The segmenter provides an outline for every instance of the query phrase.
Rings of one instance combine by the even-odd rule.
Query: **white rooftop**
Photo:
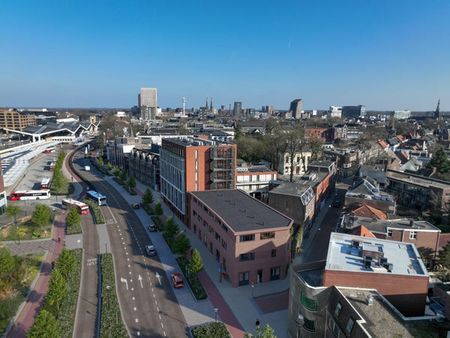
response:
[[[428,274],[426,269],[414,244],[368,237],[364,237],[340,233],[331,233],[326,263],[325,270],[337,270],[353,272],[378,273],[418,276],[427,276]],[[371,267],[366,267],[365,260],[363,256],[363,252],[370,256],[373,255]],[[380,256],[384,258],[387,264],[392,264],[390,273],[384,264],[378,264]]]

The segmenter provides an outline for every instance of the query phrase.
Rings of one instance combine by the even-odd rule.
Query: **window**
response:
[[[309,298],[302,292],[301,294],[300,301],[303,306],[310,311],[317,311],[317,302],[314,300],[310,298]]]
[[[216,231],[215,233],[215,238],[216,240],[220,240],[220,236]]]
[[[339,301],[336,305],[334,312],[334,316],[337,318],[339,315],[342,309],[342,305]]]
[[[304,329],[311,332],[315,332],[315,322],[306,318],[304,318],[304,322],[303,327]]]
[[[271,267],[270,274],[270,279],[272,280],[276,280],[280,279],[280,267],[273,267],[272,269]]]
[[[238,259],[242,262],[245,261],[254,260],[255,258],[255,253],[251,252],[251,253],[240,254],[240,258]]]
[[[249,283],[249,272],[242,272],[240,273],[239,274],[239,286],[246,285],[250,284]]]
[[[240,238],[240,242],[252,241],[255,240],[255,236],[254,234],[251,234],[247,235],[241,235]]]
[[[353,328],[354,324],[354,320],[351,318],[349,318],[349,319],[346,326],[346,331],[349,335],[350,334]]]
[[[276,249],[272,249],[271,251],[271,255],[272,257],[276,257],[277,251],[276,253]]]
[[[417,232],[413,231],[412,230],[409,234],[409,239],[412,240],[416,240],[417,238]]]
[[[194,209],[193,214],[195,217],[197,214],[197,213]]]
[[[275,237],[275,232],[265,232],[260,234],[260,239],[263,240],[273,238]]]
[[[392,237],[393,233],[394,232],[390,229],[388,229],[387,237],[388,235],[388,237]]]

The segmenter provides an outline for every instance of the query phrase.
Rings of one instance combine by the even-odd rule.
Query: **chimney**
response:
[[[409,226],[412,227],[413,227],[414,223],[414,220],[411,219],[409,222]]]

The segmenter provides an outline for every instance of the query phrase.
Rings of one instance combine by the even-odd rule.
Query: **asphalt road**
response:
[[[74,337],[96,337],[97,317],[97,310],[98,300],[97,296],[98,278],[97,269],[99,246],[98,234],[91,214],[82,216],[83,252],[83,262],[79,300],[77,307],[77,312],[74,325]],[[83,190],[81,194],[82,196],[88,188],[83,182]],[[76,151],[75,156],[80,154]]]
[[[116,286],[122,315],[130,335],[134,337],[181,337],[186,336],[186,325],[183,315],[177,302],[174,293],[157,256],[148,258],[144,254],[145,245],[151,244],[146,232],[136,215],[127,202],[126,196],[122,196],[96,173],[91,165],[92,172],[80,171],[79,175],[86,180],[98,191],[107,196],[108,206],[103,206],[102,208],[108,228],[111,250],[114,260],[116,279]],[[73,162],[83,167],[86,160],[82,158],[76,158]]]

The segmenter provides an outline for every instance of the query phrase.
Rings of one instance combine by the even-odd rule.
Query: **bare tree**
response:
[[[286,151],[290,157],[290,182],[293,182],[294,170],[294,160],[297,153],[300,153],[302,164],[304,167],[304,162],[303,150],[306,145],[305,132],[304,127],[298,124],[293,129],[289,130],[286,134]]]

